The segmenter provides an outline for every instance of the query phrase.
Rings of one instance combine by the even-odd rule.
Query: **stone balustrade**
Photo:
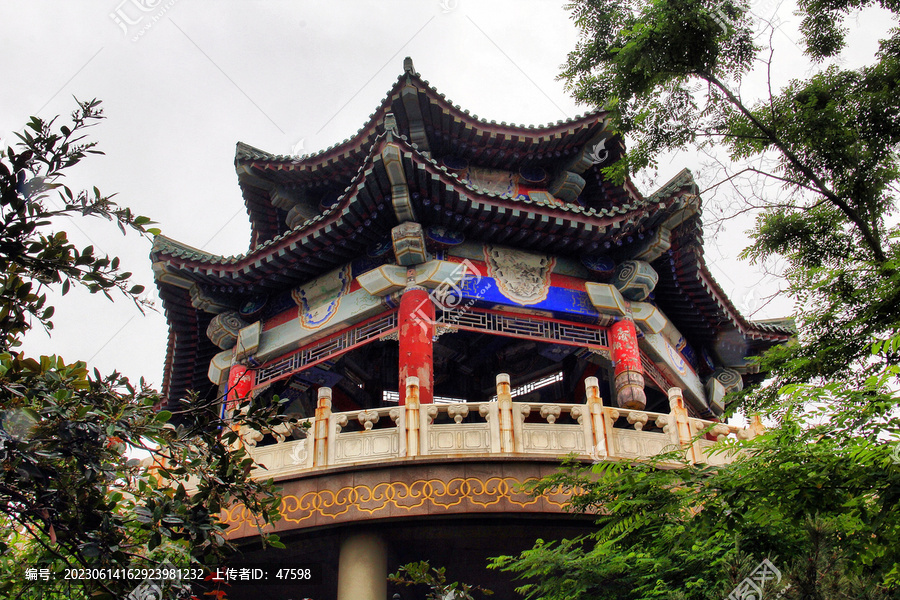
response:
[[[502,374],[497,377],[498,399],[491,402],[447,404],[418,404],[418,379],[408,377],[406,405],[337,413],[331,413],[331,389],[321,387],[315,418],[270,431],[276,443],[257,447],[264,434],[242,430],[242,438],[258,465],[258,476],[285,479],[302,473],[335,467],[429,458],[483,457],[560,458],[570,454],[595,461],[637,460],[650,458],[660,453],[680,449],[688,461],[695,463],[722,464],[731,460],[725,453],[710,451],[716,441],[728,438],[749,439],[761,431],[757,421],[750,429],[688,417],[679,388],[669,390],[670,410],[668,414],[602,406],[596,377],[587,379],[587,403],[581,404],[513,402],[510,396],[509,376]]]

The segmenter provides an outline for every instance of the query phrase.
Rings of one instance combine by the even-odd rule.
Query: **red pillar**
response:
[[[615,377],[615,385],[618,405],[623,408],[636,409],[643,409],[646,405],[646,396],[644,390],[644,381],[635,326],[631,319],[622,319],[613,324],[610,329]]]
[[[423,288],[413,287],[404,291],[401,297],[398,314],[399,336],[399,379],[398,388],[400,405],[405,405],[406,387],[406,377],[411,376],[419,378],[419,403],[424,404],[433,403],[433,344],[435,309],[429,294]]]

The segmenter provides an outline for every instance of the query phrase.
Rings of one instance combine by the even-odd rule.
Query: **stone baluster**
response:
[[[420,444],[419,435],[420,431],[419,398],[419,381],[418,377],[412,376],[407,376],[405,382],[405,399],[407,435],[407,457],[413,457],[419,455]]]
[[[562,414],[562,410],[559,405],[545,404],[541,406],[540,413],[541,417],[547,420],[549,425],[553,425]]]
[[[433,404],[420,404],[419,411],[419,417],[420,421],[419,426],[419,455],[425,455],[430,454],[431,450],[429,446],[429,440],[431,435],[430,431],[435,419],[439,413],[439,407]]]
[[[366,410],[358,412],[357,419],[366,431],[370,431],[379,420],[379,414],[373,410]]]
[[[469,408],[467,404],[464,403],[450,404],[447,409],[448,416],[452,418],[457,425],[461,424],[463,420],[469,413]]]
[[[513,426],[512,403],[510,380],[510,375],[503,373],[496,375],[496,384],[500,422],[500,442],[501,452],[515,452]]]
[[[627,422],[632,425],[636,431],[642,431],[648,420],[648,414],[644,412],[637,411],[633,411],[628,413],[626,417]]]
[[[328,443],[332,402],[332,390],[328,387],[322,387],[318,389],[318,401],[315,414],[314,431],[314,464],[318,467],[325,467],[328,463]]]
[[[501,453],[500,438],[501,440],[500,429],[500,422],[498,406],[496,402],[485,402],[480,405],[479,410],[479,414],[484,418],[488,425],[490,433],[490,453]]]
[[[512,416],[514,451],[520,453],[525,452],[524,444],[525,436],[525,420],[530,415],[531,409],[531,405],[527,403],[519,403],[511,404],[512,408],[511,413]]]

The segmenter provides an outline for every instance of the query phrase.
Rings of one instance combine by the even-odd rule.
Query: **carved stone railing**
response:
[[[680,388],[669,389],[670,410],[667,414],[603,406],[596,377],[586,379],[586,404],[512,402],[508,375],[497,376],[497,402],[420,405],[418,398],[418,379],[410,376],[407,381],[406,405],[338,413],[331,413],[331,389],[320,388],[316,417],[292,426],[285,426],[261,433],[242,430],[242,439],[259,466],[257,476],[285,479],[302,473],[343,466],[413,460],[419,457],[474,457],[508,456],[560,458],[570,454],[596,461],[640,460],[677,449],[691,463],[725,464],[732,458],[724,453],[711,451],[716,442],[726,438],[749,439],[762,430],[757,420],[750,429],[688,417]],[[258,447],[264,433],[272,435],[277,443]]]

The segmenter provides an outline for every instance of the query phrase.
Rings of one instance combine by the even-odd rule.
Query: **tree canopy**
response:
[[[68,238],[61,219],[98,217],[143,235],[158,234],[151,220],[113,202],[97,189],[75,192],[64,183],[64,173],[91,154],[102,154],[84,132],[102,117],[99,100],[80,102],[66,125],[33,117],[19,136],[21,143],[0,152],[0,462],[0,566],[0,594],[8,598],[43,598],[53,592],[69,598],[119,598],[133,591],[142,581],[129,577],[112,577],[116,569],[196,565],[221,560],[230,548],[218,512],[233,502],[241,502],[257,515],[261,526],[278,518],[279,499],[269,482],[255,481],[249,472],[254,465],[232,424],[220,419],[217,402],[186,398],[178,411],[157,410],[163,398],[142,380],[136,385],[118,373],[103,375],[81,361],[71,362],[57,356],[30,357],[17,350],[28,331],[36,325],[52,330],[53,307],[47,303],[47,290],[56,287],[65,295],[76,284],[111,298],[117,292],[140,307],[143,288],[129,283],[130,275],[116,258],[98,255],[91,246],[79,249]],[[279,403],[248,402],[241,424],[258,430],[278,424]],[[66,579],[66,568],[110,569],[97,578]],[[192,590],[170,581],[168,594],[190,595]],[[26,578],[28,568],[46,573],[48,577]],[[128,458],[137,448],[149,455],[149,459]],[[272,546],[281,546],[276,535],[262,537]]]
[[[770,46],[761,45],[759,24],[747,3],[729,0],[717,4],[699,0],[621,1],[580,0],[569,5],[582,36],[575,50],[570,53],[561,76],[579,101],[612,110],[614,128],[629,141],[626,158],[604,169],[613,178],[653,165],[661,152],[691,147],[723,150],[737,163],[722,174],[730,184],[742,179],[760,189],[775,181],[784,191],[776,197],[753,197],[760,212],[745,257],[758,262],[775,255],[788,259],[789,292],[800,302],[801,343],[776,353],[765,366],[780,378],[774,387],[819,376],[852,376],[871,359],[868,350],[872,337],[885,337],[897,328],[899,295],[897,230],[889,225],[896,203],[900,133],[900,32],[895,28],[869,64],[854,70],[823,64],[841,52],[848,32],[842,24],[850,12],[876,4],[897,14],[897,3],[800,1],[801,41],[809,57],[823,66],[807,79],[794,79],[781,90],[756,90],[755,100],[741,85],[753,69],[779,68],[778,57]],[[896,364],[897,355],[882,357]]]
[[[696,0],[605,1],[579,0],[568,5],[582,34],[561,75],[578,100],[611,111],[614,129],[630,143],[624,158],[603,170],[611,178],[652,166],[663,152],[691,148],[728,154],[717,186],[728,183],[758,215],[744,257],[757,262],[780,256],[786,264],[787,292],[796,302],[799,331],[796,342],[770,350],[759,362],[770,381],[733,399],[730,410],[762,411],[775,423],[770,432],[722,451],[736,451],[736,460],[727,466],[685,465],[679,469],[659,469],[656,464],[597,466],[592,474],[576,464],[539,484],[537,491],[559,484],[573,491],[573,508],[598,514],[598,530],[579,539],[539,543],[517,557],[499,557],[493,565],[523,578],[523,592],[530,598],[743,598],[741,585],[765,564],[779,568],[778,582],[763,589],[763,597],[816,599],[900,597],[900,557],[897,544],[900,483],[898,364],[900,345],[900,242],[895,216],[900,144],[900,28],[893,28],[867,65],[846,69],[833,61],[847,42],[844,21],[856,11],[876,6],[899,15],[897,2],[799,0],[800,42],[818,68],[810,76],[750,95],[741,86],[754,69],[778,69],[778,53],[763,41],[774,25],[759,22],[749,3],[731,0],[715,3]],[[774,181],[778,193],[766,195]]]

